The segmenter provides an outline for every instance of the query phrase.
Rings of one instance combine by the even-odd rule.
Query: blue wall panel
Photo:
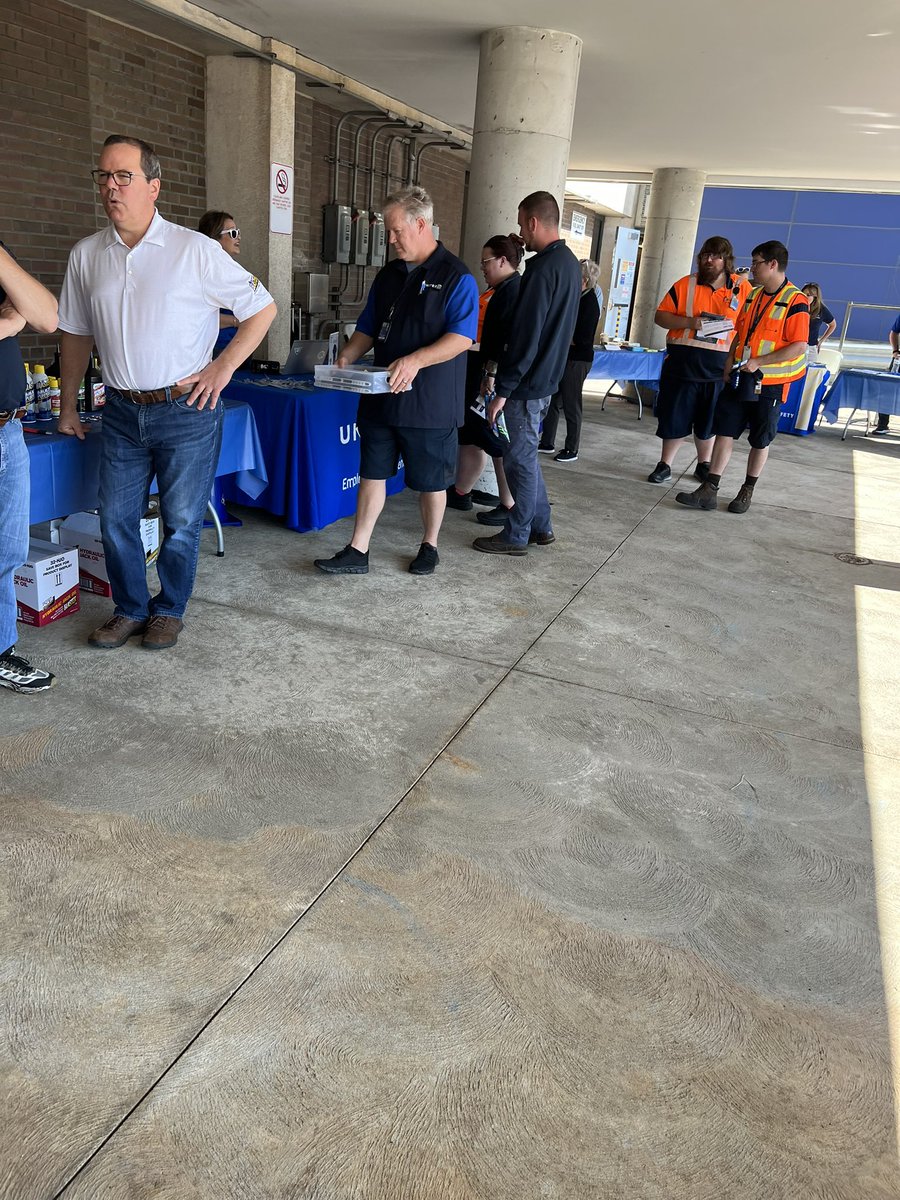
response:
[[[769,239],[783,241],[790,251],[789,277],[798,287],[811,279],[820,283],[826,303],[836,316],[840,330],[848,302],[890,305],[896,312],[855,310],[849,329],[850,339],[887,342],[887,333],[900,306],[900,195],[724,188],[707,187],[704,193],[698,230],[697,249],[706,237],[716,234],[728,237],[734,243],[737,265],[748,265],[752,246]]]

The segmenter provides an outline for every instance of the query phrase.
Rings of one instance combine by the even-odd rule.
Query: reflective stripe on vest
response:
[[[762,385],[785,383],[798,379],[805,371],[807,363],[807,355],[805,345],[800,353],[792,359],[764,366]],[[793,285],[787,283],[777,295],[771,307],[771,312],[765,314],[765,319],[777,321],[780,327],[784,325],[792,300],[803,293]],[[761,338],[758,326],[750,339],[750,357],[757,358],[770,354],[787,344],[780,328],[778,334],[778,342]],[[745,311],[749,314],[762,289],[757,288],[752,291],[745,304]],[[741,355],[735,357],[743,357],[743,351],[747,344],[746,340],[741,350]]]
[[[670,330],[667,334],[667,343],[704,350],[711,350],[719,353],[728,352],[734,333],[726,333],[716,338],[699,338],[695,336],[695,331],[686,328],[677,330]],[[693,274],[689,278],[686,295],[683,316],[694,317],[694,300],[697,275]]]

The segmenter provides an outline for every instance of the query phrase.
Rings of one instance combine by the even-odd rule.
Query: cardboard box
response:
[[[78,552],[76,548],[65,548],[49,542],[31,540],[29,548],[29,560],[14,573],[14,582],[18,620],[24,624],[41,627],[79,610],[79,577]]]
[[[110,596],[111,592],[101,535],[99,514],[91,512],[81,512],[70,515],[58,526],[61,545],[79,548],[80,585],[82,589],[97,595]],[[155,518],[144,518],[141,522],[141,533],[147,565],[155,561],[159,552],[159,521]]]

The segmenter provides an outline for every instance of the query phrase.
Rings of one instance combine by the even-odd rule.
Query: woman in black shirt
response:
[[[583,385],[593,362],[595,334],[600,317],[600,304],[595,291],[600,271],[598,264],[586,259],[581,261],[582,275],[582,293],[571,346],[568,353],[566,367],[557,392],[553,397],[544,422],[539,451],[552,454],[561,410],[566,418],[566,436],[564,449],[554,457],[557,462],[575,462],[578,458],[583,406]]]
[[[816,359],[825,342],[829,338],[836,328],[836,322],[832,312],[823,304],[821,288],[817,282],[809,282],[804,284],[801,290],[809,298],[810,306],[810,314],[808,344],[809,348],[809,357],[812,362]]]

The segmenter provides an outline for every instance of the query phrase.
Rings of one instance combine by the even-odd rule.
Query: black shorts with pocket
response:
[[[484,451],[492,458],[502,457],[505,444],[499,435],[494,433],[486,419],[473,412],[471,406],[477,402],[473,399],[466,405],[464,425],[458,430],[458,441],[460,445],[473,445]]]
[[[391,425],[362,418],[357,421],[360,437],[360,477],[371,480],[387,480],[397,473],[401,457],[404,465],[406,486],[417,492],[436,492],[445,490],[455,480],[458,448],[457,428],[453,426],[446,428],[420,428]]]
[[[763,385],[759,395],[751,395],[751,399],[742,399],[734,387],[726,385],[721,392],[717,401],[714,426],[716,435],[739,439],[746,428],[750,446],[755,449],[763,449],[770,445],[777,433],[778,422],[782,411],[782,402],[787,390],[787,384]]]
[[[657,436],[664,440],[685,438],[691,434],[701,440],[707,440],[713,436],[715,406],[723,385],[723,380],[707,381],[668,377],[663,374],[656,404]]]

